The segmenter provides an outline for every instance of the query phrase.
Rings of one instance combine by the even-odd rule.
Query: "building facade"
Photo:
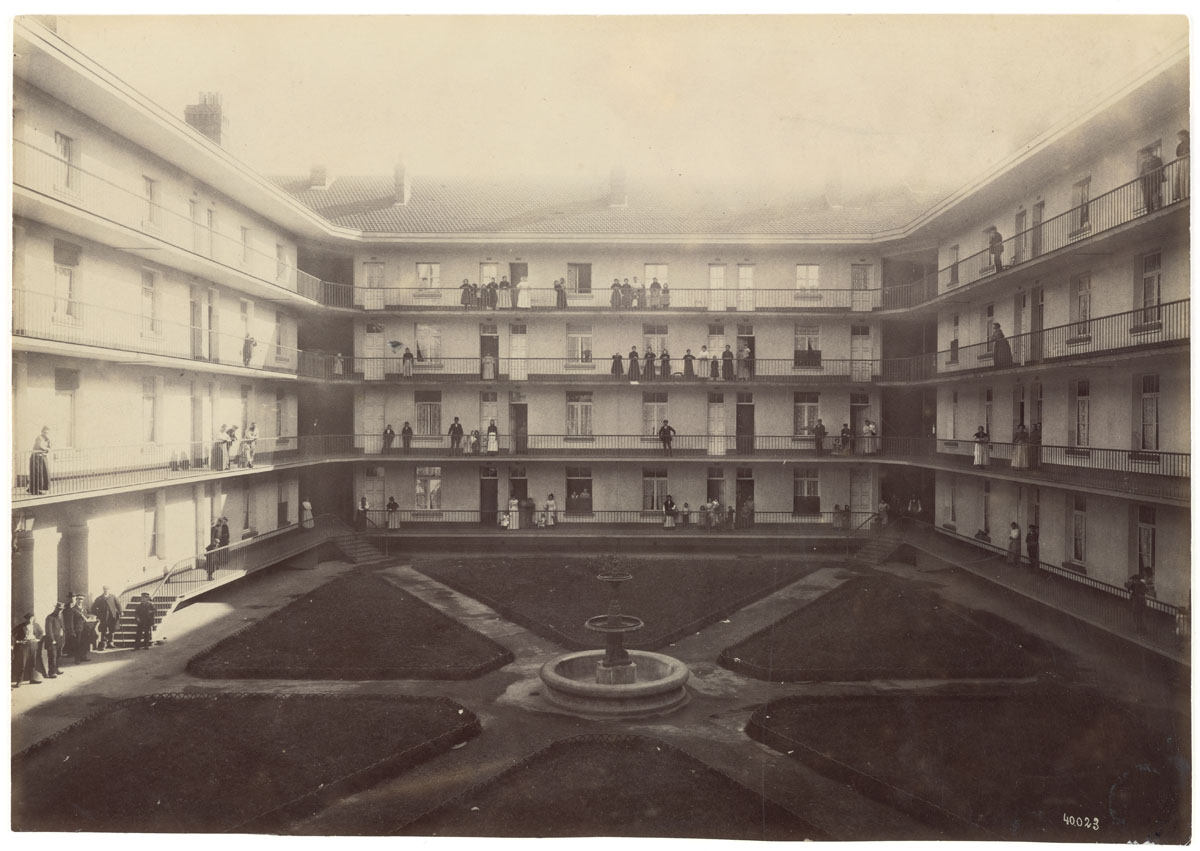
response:
[[[233,159],[212,139],[149,103],[34,22],[18,22],[14,190],[14,607],[40,611],[66,592],[135,585],[206,548],[214,520],[226,516],[234,541],[296,524],[301,500],[344,517],[365,497],[375,527],[511,523],[510,500],[533,500],[536,520],[553,494],[559,524],[661,524],[668,495],[697,524],[703,502],[734,509],[736,526],[832,535],[869,522],[882,501],[982,546],[1004,547],[1010,523],[1039,526],[1043,566],[1116,588],[1140,571],[1166,605],[1189,605],[1189,159],[1176,134],[1188,126],[1187,53],[1180,53],[1083,116],[1042,136],[990,174],[946,198],[901,190],[868,198],[770,199],[629,184],[619,172],[605,186],[417,179],[400,166],[386,178],[338,177],[321,167],[301,176],[264,179]],[[203,96],[205,127],[222,127],[219,98]],[[254,466],[242,446],[254,423]],[[49,425],[49,451],[34,443]]]

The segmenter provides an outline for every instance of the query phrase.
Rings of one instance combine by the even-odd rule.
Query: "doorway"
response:
[[[736,443],[738,455],[753,455],[755,442],[755,412],[752,393],[739,393],[736,408]]]
[[[509,499],[525,500],[528,495],[528,485],[527,474],[524,467],[511,467],[509,470]]]
[[[873,349],[869,326],[851,326],[851,339],[850,354],[851,360],[850,377],[852,381],[861,382],[870,382],[872,374],[872,359]]]
[[[480,468],[480,525],[495,526],[497,522],[498,496],[498,476],[496,467],[487,466]]]
[[[722,393],[708,393],[707,419],[708,451],[709,456],[721,456],[726,454],[726,426],[725,411]]]
[[[1028,293],[1019,292],[1014,295],[1014,321],[1010,336],[1011,351],[1014,364],[1021,365],[1025,364],[1025,355],[1028,348],[1029,337],[1023,335],[1027,329],[1028,321]]]
[[[358,438],[358,442],[365,442],[364,451],[371,454],[378,454],[382,448],[382,435],[385,425],[384,393],[377,389],[364,390],[363,397],[363,435]]]
[[[203,306],[201,302],[202,294],[194,287],[191,292],[190,309],[191,341],[191,356],[195,359],[204,359],[203,319]]]
[[[753,526],[754,521],[752,515],[742,522],[742,508],[753,501],[755,488],[752,472],[752,468],[739,468],[737,472],[736,491],[736,507],[739,526],[748,527]]]
[[[363,346],[363,355],[361,371],[365,380],[382,380],[384,376],[384,336],[382,324],[368,322],[366,325]]]
[[[865,394],[850,394],[850,420],[849,424],[853,435],[856,439],[863,434],[864,424],[870,413],[870,406],[869,397]]]
[[[518,454],[526,454],[528,450],[528,405],[521,396],[521,401],[510,401],[509,421],[513,444],[513,453]]]
[[[1042,360],[1043,355],[1043,337],[1044,309],[1044,289],[1040,287],[1033,287],[1030,293],[1030,312],[1028,358],[1030,362]]]
[[[871,283],[872,277],[872,266],[868,264],[852,264],[851,287],[851,310],[856,311],[870,311],[872,307]]]
[[[514,287],[524,278],[528,276],[528,263],[509,263],[509,281]],[[513,302],[515,307],[516,296],[514,292],[513,297]]]
[[[499,360],[499,340],[498,329],[495,324],[480,324],[480,379],[490,381],[496,379]],[[490,364],[484,361],[490,357]]]
[[[742,324],[737,325],[738,330],[735,357],[744,345],[749,350],[749,356],[747,360],[748,378],[753,381],[755,374],[756,360],[755,339],[753,325]]]
[[[208,293],[207,311],[208,343],[208,360],[215,362],[219,362],[219,295],[216,289],[210,289]]]
[[[526,325],[522,323],[510,325],[509,348],[509,357],[507,367],[507,375],[510,380],[524,380],[528,378]]]
[[[862,523],[873,511],[872,488],[871,474],[868,470],[860,469],[851,469],[849,478],[850,504],[852,515],[852,530]]]
[[[708,310],[713,311],[724,311],[726,307],[725,286],[725,265],[719,265],[709,264],[709,303]]]
[[[1040,201],[1033,206],[1032,211],[1030,237],[1030,256],[1034,258],[1038,257],[1042,252],[1042,225],[1044,213],[1044,202]]]

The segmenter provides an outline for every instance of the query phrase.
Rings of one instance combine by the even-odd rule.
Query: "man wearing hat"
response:
[[[56,602],[54,609],[45,619],[45,631],[44,644],[46,652],[47,672],[48,678],[54,678],[61,673],[62,656],[66,634],[63,619],[63,612],[66,606],[61,602]]]
[[[119,599],[109,591],[109,586],[104,585],[102,594],[93,602],[92,614],[97,617],[97,624],[99,632],[98,650],[112,649],[114,635],[119,625],[121,613]]]
[[[90,637],[90,629],[84,607],[84,596],[80,594],[71,594],[72,602],[70,608],[66,609],[64,617],[64,623],[68,637],[68,651],[77,662],[89,661]]]
[[[142,592],[140,601],[135,608],[136,629],[134,643],[134,650],[142,649],[143,644],[146,650],[150,648],[152,630],[155,622],[156,610],[148,592]]]
[[[27,613],[24,618],[13,630],[13,687],[17,688],[26,679],[30,684],[40,684],[43,678],[40,670],[40,656],[42,633],[41,626],[35,621],[32,613]]]

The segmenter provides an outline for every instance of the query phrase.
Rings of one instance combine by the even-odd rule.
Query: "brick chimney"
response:
[[[394,168],[394,191],[393,204],[396,206],[402,206],[407,205],[411,197],[411,181],[406,169],[403,159],[401,159]]]
[[[313,165],[310,170],[309,189],[328,189],[330,182],[329,175],[326,166],[322,165]]]
[[[216,92],[199,92],[199,103],[185,106],[184,117],[188,124],[219,145],[226,146],[229,140],[228,131],[229,121],[223,114],[221,94]]]
[[[623,207],[627,206],[627,197],[626,178],[624,169],[620,167],[614,167],[610,173],[609,204],[610,207]]]

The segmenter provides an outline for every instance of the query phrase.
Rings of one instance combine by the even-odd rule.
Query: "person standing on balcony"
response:
[[[640,356],[635,345],[628,354],[628,376],[631,383],[639,383],[640,379]]]
[[[47,673],[47,678],[55,678],[61,673],[62,657],[66,634],[62,614],[65,608],[63,602],[56,602],[53,611],[46,617],[43,643],[46,651]]]
[[[672,445],[676,430],[670,425],[668,420],[664,419],[662,425],[658,431],[658,436],[663,446],[664,455],[669,457],[673,455]]]
[[[413,434],[413,430],[409,422],[405,421],[402,427],[401,431],[402,449],[404,454],[408,454],[410,450]]]
[[[515,303],[512,297],[512,288],[510,283],[505,275],[500,281],[497,292],[498,304],[498,309],[511,309]]]
[[[498,305],[498,290],[497,283],[493,277],[484,285],[483,292],[483,297],[484,307],[491,310],[496,310]]]
[[[386,506],[387,514],[387,529],[395,529],[399,528],[399,506],[393,496],[389,496]]]
[[[254,464],[256,448],[256,444],[258,437],[256,423],[252,422],[244,434],[242,444],[242,456],[243,464],[249,468],[253,468]]]
[[[464,429],[457,416],[455,417],[448,431],[450,442],[451,454],[461,454],[461,444],[464,433]]]
[[[669,286],[665,281],[662,286],[661,299],[661,305],[663,309],[668,309],[671,305],[671,300]]]
[[[748,346],[743,342],[739,347],[736,357],[737,359],[737,381],[749,380],[750,374],[749,359],[750,355]]]
[[[664,518],[664,529],[672,529],[676,528],[677,508],[672,496],[668,494],[665,499],[663,504]]]
[[[1003,270],[1004,239],[995,226],[988,227],[989,235],[989,250],[992,262],[993,270],[997,273]]]
[[[50,474],[51,428],[46,424],[35,439],[29,462],[29,474],[28,493],[32,495],[38,495],[48,492],[50,485]]]
[[[1013,365],[1013,359],[1011,347],[1001,328],[1001,324],[995,321],[989,339],[993,346],[993,365],[997,368],[1009,367]]]
[[[385,455],[391,453],[396,434],[390,423],[385,426],[382,435],[382,451]]]
[[[1008,537],[1007,559],[1009,564],[1015,566],[1019,566],[1021,559],[1021,531],[1019,526],[1014,520],[1010,525]]]
[[[655,276],[652,281],[649,287],[649,308],[653,310],[661,309],[661,285]]]
[[[990,437],[981,424],[973,437],[974,444],[973,465],[976,468],[986,468],[990,460]]]
[[[1016,469],[1026,469],[1030,468],[1029,455],[1029,435],[1023,421],[1014,429],[1011,468]]]
[[[237,427],[236,425],[231,425],[227,433],[228,438],[227,445],[227,466],[231,467],[236,463],[241,463],[241,455]]]
[[[471,305],[471,287],[468,279],[463,279],[462,283],[460,286],[460,304],[463,309],[469,309]]]
[[[227,517],[222,516],[219,521],[220,525],[219,532],[219,543],[220,547],[228,547],[230,544],[230,532]]]
[[[841,445],[840,447],[842,455],[849,455],[853,454],[853,450],[854,438],[853,433],[848,424],[844,423],[841,429],[840,435],[841,439]]]
[[[626,310],[632,309],[634,301],[633,289],[627,277],[621,285],[621,307]]]
[[[301,529],[311,529],[315,527],[313,516],[313,510],[311,502],[306,498],[301,501],[300,522]]]
[[[498,429],[495,420],[491,419],[486,430],[486,453],[491,456],[496,456],[498,453]]]
[[[1037,469],[1040,465],[1042,436],[1040,423],[1034,423],[1029,434],[1029,454],[1028,452],[1029,465],[1031,469]]]
[[[707,381],[710,377],[710,364],[715,364],[715,361],[711,361],[710,354],[706,345],[702,345],[698,358],[697,369],[697,376],[702,381]]]
[[[109,587],[105,584],[102,595],[95,599],[92,608],[92,614],[96,616],[99,633],[99,641],[97,649],[101,651],[112,648],[114,635],[119,624],[121,613],[119,599],[109,591]]]
[[[365,496],[363,496],[356,507],[355,512],[355,526],[357,531],[361,532],[365,532],[367,528],[370,506]]]
[[[550,493],[544,505],[545,519],[545,527],[550,528],[555,526],[557,522],[557,504],[553,493]]]
[[[510,496],[508,503],[508,531],[518,531],[521,527],[521,514],[519,500],[514,496]]]
[[[1025,538],[1025,545],[1030,567],[1037,571],[1040,564],[1040,550],[1039,531],[1037,525],[1031,524],[1028,528]]]
[[[1175,173],[1173,183],[1173,201],[1178,201],[1187,198],[1190,193],[1190,180],[1189,169],[1190,161],[1182,161],[1190,159],[1190,135],[1188,130],[1184,129],[1177,134],[1179,141],[1175,153],[1177,160],[1182,160],[1174,164]]]
[[[531,309],[531,299],[530,286],[526,277],[522,277],[516,286],[516,305],[518,309]]]
[[[612,309],[619,310],[622,305],[622,292],[620,282],[618,278],[614,278],[613,282],[610,286],[610,305]]]
[[[622,355],[618,352],[613,355],[610,369],[610,373],[615,380],[623,379],[624,371]]]
[[[212,469],[215,471],[222,471],[228,468],[227,444],[228,436],[228,425],[223,423],[219,428],[214,437],[212,453]]]
[[[637,277],[635,275],[632,286],[634,301],[634,308],[640,310],[645,310],[647,306],[648,294],[645,284],[639,284]]]
[[[824,453],[824,440],[827,434],[827,430],[821,418],[818,418],[816,423],[812,429],[814,440],[814,452],[819,455]]]
[[[489,353],[482,358],[481,363],[481,374],[482,380],[491,381],[496,380],[496,357]]]
[[[656,359],[654,354],[648,346],[643,357],[643,380],[648,381],[653,381],[656,377]]]
[[[682,359],[683,365],[683,378],[686,380],[695,379],[695,357],[691,352],[690,348],[687,348]]]
[[[873,454],[878,451],[877,436],[877,427],[875,423],[869,419],[864,419],[864,423],[862,431],[862,454]]]
[[[735,379],[735,359],[730,344],[726,344],[724,350],[721,354],[721,379],[727,381],[731,381]]]
[[[1161,159],[1153,150],[1149,150],[1143,154],[1139,170],[1145,213],[1153,212],[1162,206],[1162,170],[1163,164]]]
[[[567,291],[565,285],[565,279],[559,279],[554,282],[553,286],[555,293],[556,310],[564,310],[568,308]]]
[[[413,365],[415,358],[410,348],[406,347],[402,358],[401,373],[404,378],[411,378],[413,375]]]
[[[135,608],[135,615],[136,628],[134,642],[134,650],[145,649],[151,649],[151,637],[156,618],[156,609],[148,592],[142,592],[140,600]]]
[[[672,368],[670,356],[665,347],[660,356],[660,369],[659,374],[662,380],[669,380],[672,376]]]

